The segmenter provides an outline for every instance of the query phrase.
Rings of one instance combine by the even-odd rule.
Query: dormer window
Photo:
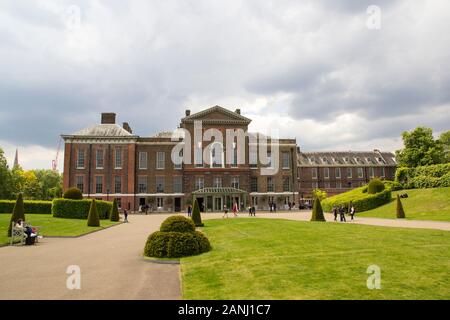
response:
[[[322,159],[323,163],[326,163],[324,164],[328,163],[328,159],[325,157],[323,158]]]
[[[312,158],[309,158],[310,163],[314,163],[315,162],[315,158],[314,157],[310,157]]]

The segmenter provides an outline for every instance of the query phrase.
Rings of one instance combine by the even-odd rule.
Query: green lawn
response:
[[[352,224],[342,224],[264,219],[243,219],[206,220],[203,230],[209,238],[213,247],[212,251],[201,255],[181,259],[183,294],[183,299],[450,299],[450,232],[416,229],[387,228]],[[368,265],[378,265],[381,269],[381,290],[368,290],[366,283],[369,276],[366,272]]]
[[[108,220],[101,220],[101,227],[87,227],[87,220],[55,218],[49,214],[25,214],[26,221],[31,223],[34,226],[38,226],[42,227],[40,233],[45,236],[77,236],[96,230],[116,224],[118,222],[112,222]],[[10,220],[10,214],[0,214],[0,244],[9,243],[9,239],[7,236],[8,225]]]
[[[394,200],[398,193],[407,193],[409,197],[401,200],[406,214],[406,219],[423,220],[450,221],[450,187],[445,188],[421,189],[404,190],[393,192],[393,196]],[[390,203],[369,211],[357,213],[357,215],[365,217],[396,218],[396,201],[392,200]]]

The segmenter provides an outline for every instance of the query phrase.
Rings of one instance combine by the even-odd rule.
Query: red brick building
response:
[[[329,194],[339,193],[368,182],[371,177],[377,176],[392,180],[395,170],[395,159],[392,153],[368,152],[300,153],[295,139],[278,139],[278,152],[273,148],[271,139],[265,140],[253,139],[256,135],[247,131],[251,120],[242,115],[239,109],[232,111],[216,106],[194,114],[187,110],[178,128],[183,132],[172,139],[172,132],[164,132],[152,137],[142,137],[134,134],[127,122],[118,126],[115,113],[102,113],[101,123],[69,135],[62,135],[65,142],[64,167],[64,190],[70,187],[78,187],[86,197],[107,200],[117,199],[121,207],[134,211],[146,204],[159,211],[184,211],[193,198],[197,198],[204,211],[222,211],[224,204],[229,208],[233,202],[239,203],[242,209],[253,204],[257,209],[267,210],[270,202],[276,203],[278,208],[285,208],[289,202],[299,203],[300,198],[309,198],[313,188],[325,189]],[[228,131],[235,132],[239,130],[246,134],[242,144],[238,144],[238,138],[218,140],[208,137],[208,133],[215,132],[225,137]],[[172,151],[181,146],[184,150],[178,154],[193,160],[178,164],[172,162]],[[200,120],[202,124],[199,134],[200,141],[192,141],[197,129],[194,124]],[[263,169],[278,167],[273,173],[267,174]],[[262,161],[261,152],[268,156],[269,162]],[[194,160],[196,155],[201,159],[197,164]]]

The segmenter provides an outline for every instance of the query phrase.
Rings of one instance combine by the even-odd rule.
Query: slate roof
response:
[[[324,166],[324,167],[341,166],[396,166],[395,155],[390,152],[383,152],[376,150],[372,151],[349,151],[343,152],[339,151],[325,152],[299,152],[297,158],[298,166]]]
[[[97,137],[135,137],[127,131],[117,124],[99,124],[94,126],[83,129],[72,134],[72,136],[76,136]]]

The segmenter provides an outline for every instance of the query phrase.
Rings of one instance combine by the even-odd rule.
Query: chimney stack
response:
[[[132,134],[132,130],[128,123],[129,122],[124,122],[123,125],[123,129],[127,131],[131,134]]]
[[[185,112],[186,117],[187,116],[190,116],[191,112],[188,108]]]
[[[236,109],[235,112],[236,113],[240,115],[241,114],[241,110],[240,109]]]
[[[115,124],[116,122],[116,114],[114,113],[102,113],[101,116],[101,124]]]

